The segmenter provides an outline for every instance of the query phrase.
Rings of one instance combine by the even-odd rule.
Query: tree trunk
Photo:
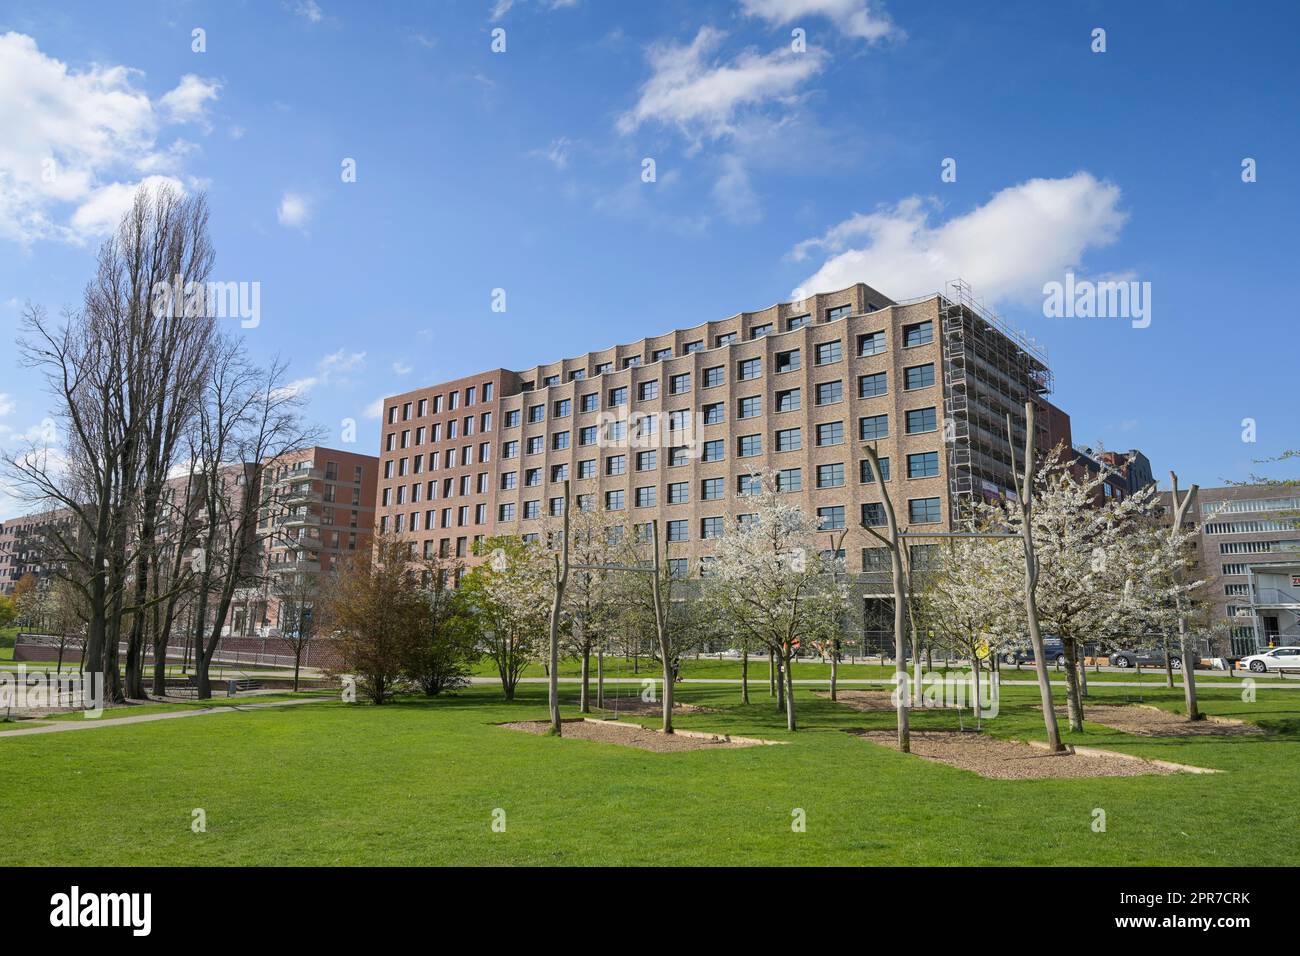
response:
[[[603,661],[603,647],[597,649],[597,691],[596,696],[597,702],[596,706],[601,709],[604,709],[604,684]]]
[[[590,647],[584,644],[582,655],[581,669],[580,712],[586,714],[591,712],[589,692],[590,686]]]
[[[741,690],[742,703],[747,704],[751,701],[749,700],[748,679],[748,651],[743,649],[741,661],[742,665]]]
[[[552,734],[560,735],[562,731],[558,693],[559,632],[564,593],[569,571],[569,484],[566,479],[564,486],[563,534],[561,554],[556,560],[555,594],[550,618],[548,699]]]
[[[974,693],[974,715],[976,719],[977,729],[981,729],[982,710],[980,694],[980,679],[981,663],[978,654],[972,654]]]
[[[769,672],[768,676],[769,692],[770,697],[776,697],[776,676],[775,657],[774,652],[769,649]]]
[[[831,670],[830,697],[832,701],[837,701],[838,654],[833,644],[831,650]]]
[[[1166,684],[1167,688],[1171,689],[1175,686],[1173,668],[1170,658],[1170,642],[1167,634],[1162,634],[1162,647],[1164,654],[1164,663],[1166,675]]]
[[[781,713],[785,711],[785,701],[786,689],[784,669],[783,663],[780,655],[775,655],[776,665],[775,675],[777,696],[776,707],[776,712]]]
[[[295,658],[293,684],[293,693],[299,692],[299,685],[300,663],[302,651],[301,645],[295,645]]]
[[[1075,732],[1083,733],[1083,709],[1079,689],[1076,642],[1074,638],[1062,635],[1062,640],[1067,686],[1067,704],[1068,718],[1070,729]]]
[[[1198,707],[1194,668],[1194,660],[1189,648],[1186,616],[1181,594],[1175,594],[1175,602],[1178,620],[1179,646],[1184,680],[1185,704],[1188,720],[1193,721],[1203,719]],[[1189,506],[1198,489],[1198,485],[1193,483],[1180,501],[1177,475],[1171,470],[1172,502],[1175,508],[1174,520],[1170,535],[1176,535],[1181,530]],[[1174,583],[1179,583],[1177,575]]]
[[[792,671],[793,647],[785,653],[783,663],[785,674],[787,729],[792,732],[797,730],[796,713]]]

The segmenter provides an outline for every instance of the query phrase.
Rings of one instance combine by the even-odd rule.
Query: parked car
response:
[[[1164,666],[1166,662],[1164,651],[1160,649],[1145,648],[1141,649],[1128,649],[1116,651],[1109,654],[1109,663],[1113,666],[1123,668],[1129,668],[1141,665],[1151,665]],[[1181,654],[1176,651],[1169,654],[1169,665],[1175,669],[1180,669],[1182,665]]]
[[[1050,663],[1061,665],[1065,663],[1063,642],[1058,638],[1046,637],[1043,641],[1045,659]],[[1032,647],[1026,646],[1003,653],[1003,662],[1010,664],[1016,664],[1032,662],[1034,658]]]
[[[1300,669],[1300,646],[1287,646],[1274,648],[1266,652],[1245,657],[1240,661],[1240,665],[1248,668],[1252,672],[1261,673],[1283,669]]]

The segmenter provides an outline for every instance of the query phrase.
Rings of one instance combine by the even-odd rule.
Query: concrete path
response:
[[[237,712],[313,703],[338,699],[334,697],[315,697],[281,701],[228,705],[109,718],[75,720],[63,719],[40,726],[0,732],[0,738],[26,735],[86,730],[109,726],[115,726],[215,714]]]
[[[1139,687],[1151,690],[1165,688],[1164,683],[1153,680],[1140,682],[1134,681],[1095,681],[1089,687]],[[893,680],[884,678],[838,678],[837,685],[869,685],[892,686]],[[647,673],[643,676],[605,677],[604,683],[641,684],[643,680],[650,679],[661,682],[661,677]],[[686,684],[707,684],[740,685],[741,679],[707,678],[686,678],[679,682]],[[1256,679],[1255,688],[1295,689],[1300,691],[1300,681],[1288,681],[1284,683],[1266,683]],[[793,679],[794,685],[821,686],[829,687],[830,679]],[[1000,683],[1004,686],[1037,686],[1037,680],[1009,680],[1004,678]],[[471,677],[471,683],[499,685],[501,679],[492,677]],[[1204,688],[1239,686],[1230,681],[1215,681],[1197,684]],[[519,679],[519,683],[532,684],[544,684],[549,682],[547,677],[527,677]],[[581,677],[559,677],[558,682],[564,684],[580,684]],[[749,682],[753,687],[766,684],[767,678],[765,673],[762,677],[751,677]],[[1052,687],[1066,687],[1064,680],[1051,682]],[[1174,689],[1182,689],[1182,682],[1177,682]],[[593,675],[591,685],[597,683]]]

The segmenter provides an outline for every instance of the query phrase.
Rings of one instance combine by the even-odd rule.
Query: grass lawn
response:
[[[1242,703],[1238,690],[1207,688],[1202,695],[1207,712],[1253,719],[1274,732],[1265,737],[1144,739],[1091,726],[1078,742],[1227,771],[1221,774],[1076,780],[994,781],[869,744],[841,732],[848,727],[892,727],[892,713],[860,713],[798,691],[803,729],[790,736],[764,694],[744,708],[734,686],[686,685],[679,698],[723,710],[679,718],[679,726],[789,740],[789,746],[663,754],[598,743],[530,736],[492,726],[502,721],[545,717],[545,687],[524,684],[518,701],[507,705],[494,687],[475,687],[435,701],[412,700],[382,707],[338,702],[0,740],[0,835],[14,864],[654,864],[1293,864],[1300,852],[1276,835],[1276,815],[1300,785],[1300,692],[1260,690],[1257,703]],[[1007,688],[991,733],[1014,737],[1043,736],[1033,688]],[[1176,709],[1182,693],[1153,687],[1145,699]],[[915,713],[918,727],[952,727],[951,714]],[[1133,689],[1094,688],[1093,699],[1124,701]],[[191,833],[191,811],[206,810],[207,833]],[[793,808],[807,811],[807,832],[790,831]],[[1107,833],[1092,832],[1093,808],[1107,811]],[[491,831],[493,808],[506,810],[507,832]],[[577,687],[561,686],[570,712]]]

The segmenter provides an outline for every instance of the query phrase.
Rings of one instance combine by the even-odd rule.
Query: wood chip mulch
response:
[[[923,759],[970,771],[988,779],[1017,780],[1164,775],[1179,772],[1174,769],[1116,755],[1104,755],[1097,753],[1056,755],[1022,742],[1000,739],[981,734],[914,730],[910,736],[911,753]],[[896,730],[884,731],[856,731],[854,735],[870,742],[897,750]]]
[[[732,740],[722,737],[689,736],[679,733],[668,735],[633,724],[617,724],[598,722],[564,720],[562,738],[615,744],[655,752],[673,752],[708,749],[735,749],[763,745],[761,740]],[[549,731],[549,720],[502,723],[499,727],[541,735]]]
[[[1094,704],[1084,701],[1084,720],[1134,735],[1152,737],[1168,737],[1258,735],[1266,732],[1257,725],[1228,718],[1208,716],[1201,720],[1193,722],[1178,714],[1148,705],[1124,705]],[[1063,718],[1067,713],[1067,707],[1058,707],[1058,712]]]
[[[617,713],[621,715],[650,716],[661,715],[663,711],[662,701],[643,701],[639,696],[619,698],[612,698],[607,695],[604,699],[604,708],[593,708],[607,714]],[[674,701],[673,712],[685,714],[710,713],[711,709],[695,705]]]
[[[896,706],[892,700],[892,690],[838,690],[836,702],[861,712],[896,711]],[[938,707],[917,707],[913,704],[912,710],[957,709],[948,706]],[[814,691],[813,695],[830,701],[829,691]]]

